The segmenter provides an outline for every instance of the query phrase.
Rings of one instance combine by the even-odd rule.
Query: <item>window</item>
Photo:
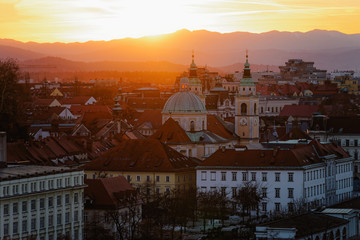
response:
[[[13,214],[18,214],[18,203],[13,203]]]
[[[237,181],[237,173],[236,172],[232,172],[232,181]]]
[[[288,188],[288,198],[294,198],[294,188]]]
[[[77,204],[78,202],[78,193],[74,193],[74,203]]]
[[[242,103],[241,106],[241,115],[246,115],[247,113],[247,105],[244,103]]]
[[[226,181],[226,172],[221,172],[221,181]]]
[[[41,217],[40,218],[40,229],[46,228],[45,227],[45,217],[43,216]]]
[[[236,187],[232,187],[232,196],[234,199],[237,195],[237,188]]]
[[[151,179],[149,175],[146,176],[146,181],[149,182],[151,181]]]
[[[156,176],[156,182],[160,182],[160,176]]]
[[[226,195],[226,187],[221,187],[221,194],[224,198]]]
[[[358,146],[358,140],[356,138],[354,141],[354,146]]]
[[[267,210],[267,203],[266,202],[262,202],[262,211],[266,212]]]
[[[280,173],[278,172],[276,173],[275,174],[275,180],[276,182],[280,182]]]
[[[294,174],[295,173],[288,173],[288,182],[292,182],[295,180],[293,178]]]
[[[48,225],[49,227],[53,226],[53,215],[49,215],[48,220]]]
[[[48,200],[48,207],[51,208],[53,207],[53,197],[49,197]]]
[[[18,222],[16,221],[17,222],[13,222],[13,234],[17,234],[18,232]]]
[[[65,214],[65,222],[66,224],[70,222],[70,214],[71,213],[67,212]]]
[[[60,213],[58,214],[57,215],[57,225],[61,225],[61,216],[62,218],[61,213]]]
[[[242,175],[242,181],[248,181],[248,173],[247,172],[243,172]]]
[[[190,131],[195,131],[195,125],[194,121],[190,121]]]
[[[201,179],[202,181],[206,181],[206,171],[201,171]]]
[[[32,218],[31,221],[31,230],[35,230],[36,228],[36,218]]]
[[[141,176],[137,175],[136,177],[136,181],[139,182],[141,181]]]
[[[280,198],[280,188],[275,188],[275,198]]]
[[[27,212],[27,201],[22,201],[22,212]]]
[[[278,212],[280,211],[280,203],[275,203],[275,211]]]
[[[215,181],[216,179],[216,173],[217,172],[214,171],[210,172],[210,179],[211,181]]]
[[[262,188],[262,197],[265,198],[267,197],[267,188]]]
[[[79,215],[77,210],[75,211],[74,212],[74,221],[77,222],[78,222],[79,218],[78,220],[78,215]]]
[[[22,230],[23,234],[25,232],[27,232],[27,220],[22,220]]]
[[[65,203],[66,205],[70,204],[70,196],[71,195],[67,194],[65,196]]]
[[[31,211],[35,211],[36,209],[36,200],[31,200]]]
[[[40,209],[44,209],[45,207],[45,200],[46,199],[42,198],[40,200]]]
[[[256,181],[256,172],[251,172],[251,181]]]
[[[166,176],[166,182],[170,182],[170,176]]]
[[[294,203],[290,202],[288,204],[288,210],[289,212],[293,212],[294,210]]]
[[[9,225],[10,224],[6,223],[4,225],[4,236],[8,236],[9,234]]]
[[[62,195],[58,195],[57,198],[57,206],[61,206],[62,205],[61,196]]]
[[[346,146],[347,146],[351,145],[348,143],[350,143],[349,139],[346,139]]]
[[[267,172],[262,172],[262,181],[265,182],[267,181]]]
[[[131,182],[131,176],[129,175],[127,175],[127,181],[130,182]]]

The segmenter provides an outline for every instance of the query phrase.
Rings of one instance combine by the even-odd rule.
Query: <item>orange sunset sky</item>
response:
[[[0,38],[9,38],[24,41],[51,42],[67,42],[95,40],[107,40],[128,37],[139,37],[173,32],[185,28],[191,30],[205,29],[224,33],[238,31],[244,31],[257,33],[275,30],[284,31],[297,31],[306,32],[314,29],[335,30],[347,33],[360,33],[360,0],[264,0],[247,1],[225,0],[76,0],[0,0]]]

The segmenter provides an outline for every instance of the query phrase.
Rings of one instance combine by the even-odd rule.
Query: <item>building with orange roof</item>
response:
[[[309,209],[318,206],[328,206],[353,197],[353,170],[354,162],[352,157],[339,146],[332,144],[322,144],[314,140],[297,140],[279,141],[262,144],[257,148],[249,149],[245,147],[238,147],[234,149],[220,149],[196,167],[197,175],[197,187],[202,191],[209,191],[213,189],[218,189],[230,199],[235,197],[239,189],[247,184],[252,184],[262,196],[257,211],[261,214],[277,213],[283,210],[294,211],[298,202],[304,202]]]
[[[138,225],[142,218],[142,203],[137,192],[122,175],[110,178],[86,179],[84,181],[87,186],[84,192],[84,220],[85,230],[88,238],[96,238],[96,232],[92,231],[93,228],[97,229],[101,227],[105,230],[109,231],[110,235],[114,236],[118,236],[121,234],[124,239],[131,239],[133,234],[138,232]],[[117,226],[113,218],[119,215],[121,218],[118,226]],[[117,228],[121,225],[121,230]]]
[[[121,142],[116,146],[84,166],[86,177],[94,179],[98,178],[107,177],[123,176],[140,191],[144,185],[148,185],[147,191],[151,191],[154,193],[163,193],[168,192],[172,189],[187,189],[195,186],[195,167],[198,165],[199,161],[193,158],[186,157],[158,140],[152,139],[139,139],[135,140],[125,140]]]

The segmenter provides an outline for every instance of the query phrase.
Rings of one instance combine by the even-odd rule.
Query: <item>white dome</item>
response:
[[[162,112],[163,113],[207,113],[207,111],[204,104],[200,99],[198,96],[193,93],[185,91],[181,91],[172,95],[167,101],[164,106]]]

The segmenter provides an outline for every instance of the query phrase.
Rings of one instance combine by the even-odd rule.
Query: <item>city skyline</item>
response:
[[[46,2],[42,0],[0,0],[1,18],[0,29],[3,38],[8,38],[21,41],[50,42],[83,42],[93,40],[109,40],[130,37],[135,38],[152,35],[171,33],[181,29],[197,30],[201,29],[223,33],[239,31],[257,33],[273,31],[307,32],[316,29],[339,31],[348,34],[360,33],[359,26],[360,3],[354,0],[349,0],[338,2],[330,2],[322,0],[312,1],[292,1],[286,0],[276,1],[272,0],[244,1],[201,0],[194,3],[190,1],[166,1],[162,0],[146,1],[141,0],[121,2],[112,0],[101,1],[97,0],[87,1],[56,1]]]

